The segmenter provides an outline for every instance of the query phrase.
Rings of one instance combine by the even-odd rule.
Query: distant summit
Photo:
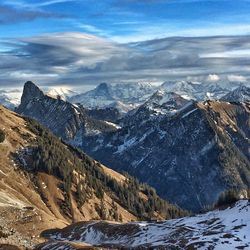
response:
[[[221,98],[221,100],[231,102],[237,102],[235,101],[241,102],[250,101],[250,88],[243,85],[241,85],[241,86],[235,89],[227,94]]]
[[[120,104],[120,108],[124,107],[124,110],[129,110],[137,105],[141,104],[147,100],[156,90],[158,88],[147,83],[121,83],[117,84],[101,83],[94,89],[82,94],[74,96],[69,100],[74,103],[79,103],[88,108],[100,108],[107,107],[116,106],[118,101]]]

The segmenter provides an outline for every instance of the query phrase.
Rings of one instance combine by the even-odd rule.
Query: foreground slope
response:
[[[0,238],[0,243],[11,243],[19,246],[30,247],[41,240],[38,236],[42,230],[54,227],[62,227],[75,221],[97,219],[103,219],[115,221],[128,221],[141,219],[164,218],[174,218],[186,213],[175,206],[169,204],[158,197],[153,189],[140,183],[127,175],[122,175],[98,163],[80,151],[64,143],[34,121],[20,116],[0,105],[0,128],[4,133],[6,138],[0,145],[0,234],[4,236]]]
[[[217,210],[191,217],[159,222],[138,222],[123,224],[115,224],[103,222],[91,222],[74,224],[61,230],[51,230],[45,231],[42,235],[51,241],[37,247],[37,249],[55,249],[61,245],[61,249],[75,249],[72,243],[78,243],[79,247],[82,243],[94,246],[116,249],[144,249],[148,248],[159,249],[212,249],[219,250],[226,249],[230,250],[239,249],[244,249],[246,250],[250,248],[250,203],[246,200],[242,200],[224,210]],[[72,248],[65,248],[68,243]]]

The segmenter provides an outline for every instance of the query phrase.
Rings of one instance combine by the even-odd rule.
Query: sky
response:
[[[0,87],[21,87],[25,81],[31,80],[45,86],[69,86],[73,88],[88,89],[102,82],[116,83],[121,82],[146,82],[159,83],[170,80],[185,80],[209,83],[224,81],[235,81],[248,82],[250,74],[250,0],[125,0],[0,0]]]

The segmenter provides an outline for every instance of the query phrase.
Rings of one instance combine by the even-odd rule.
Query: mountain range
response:
[[[158,89],[146,98],[142,95],[135,100],[129,102],[130,96],[122,102],[115,100],[115,103],[124,106],[133,105],[132,109],[122,110],[111,104],[101,106],[87,107],[79,103],[71,103],[66,91],[51,93],[44,92],[32,82],[25,82],[20,104],[16,109],[18,114],[0,106],[0,224],[0,247],[11,248],[10,243],[24,248],[47,249],[78,249],[84,247],[97,247],[102,249],[137,248],[170,248],[199,249],[210,248],[221,249],[221,247],[242,249],[250,247],[247,235],[249,202],[243,199],[234,205],[235,200],[249,197],[250,179],[250,150],[249,146],[250,130],[250,114],[249,88],[241,85],[229,92],[218,94],[214,100],[199,100],[198,94],[190,99],[190,87],[199,89],[198,84],[181,82],[179,86]],[[188,210],[194,213],[214,208],[215,204],[221,209],[190,217],[183,217],[189,214]],[[132,222],[138,220],[151,220],[151,222]],[[109,89],[108,83],[102,88]]]
[[[107,108],[116,108],[120,113],[122,115],[142,104],[152,95],[158,90],[162,91],[171,92],[181,95],[184,99],[192,99],[197,101],[212,100],[217,100],[224,96],[233,90],[241,86],[249,87],[248,83],[234,82],[207,82],[203,83],[199,82],[183,81],[167,81],[159,85],[153,85],[149,83],[119,83],[115,84],[105,83],[100,84],[92,90],[80,94],[66,87],[49,87],[43,89],[43,92],[50,96],[55,98],[60,97],[62,100],[77,104],[81,104],[84,108],[91,109],[95,108],[100,109]],[[20,104],[21,92],[20,90],[0,90],[0,103],[5,106],[12,109]]]
[[[109,122],[91,117],[81,105],[77,106],[59,99],[55,99],[46,95],[33,83],[29,82],[25,84],[21,103],[17,110],[18,113],[34,118],[53,131],[57,136],[61,137],[69,143],[78,146],[94,158],[118,171],[125,171],[156,188],[160,196],[188,210],[198,211],[214,204],[222,192],[230,188],[245,189],[249,188],[250,183],[249,142],[250,135],[249,124],[250,120],[249,113],[249,102],[241,102],[236,98],[234,103],[226,101],[204,101],[200,102],[186,99],[177,93],[160,90],[153,94],[145,103],[130,111],[118,121],[119,126]],[[247,89],[240,87],[231,92],[232,96],[237,96],[233,93],[245,92],[244,96],[248,94]],[[213,189],[210,188],[213,182]]]

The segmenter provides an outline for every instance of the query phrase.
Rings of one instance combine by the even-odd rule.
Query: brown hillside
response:
[[[114,190],[104,185],[110,180],[121,190],[126,190],[126,184],[129,188],[129,177],[120,174],[98,163],[72,148],[63,143],[48,132],[44,132],[42,128],[37,125],[32,125],[29,121],[1,106],[0,107],[0,128],[5,134],[5,140],[0,145],[0,244],[12,244],[23,248],[27,247],[29,248],[43,241],[39,236],[40,232],[50,228],[60,228],[64,227],[72,222],[104,219],[115,221],[122,221],[126,222],[140,219],[133,209],[133,204],[129,207],[120,198]],[[67,165],[67,169],[60,170],[60,166],[54,166],[50,174],[43,164],[47,164],[46,159],[39,159],[39,152],[49,153],[50,145],[58,154],[57,149],[64,150],[63,154],[68,156]],[[153,193],[153,198],[161,204],[161,212],[155,210],[149,211],[145,218],[149,216],[160,219],[165,218],[164,209],[170,211],[172,217],[179,216],[183,211],[161,200]],[[128,194],[132,195],[137,199],[146,204],[151,197],[145,193],[152,193],[147,187],[144,192],[144,186],[138,186],[138,190],[129,189]],[[89,181],[94,182],[102,191],[102,197],[98,197],[96,190],[89,183]],[[69,171],[66,176],[62,177],[54,172],[59,171]],[[79,203],[79,192],[86,197],[84,202]],[[41,148],[46,139],[49,143],[45,148]],[[84,169],[87,163],[93,166],[88,170]],[[48,161],[53,163],[54,156],[50,155]],[[96,172],[97,176],[90,176],[92,171]],[[83,169],[81,172],[77,167],[79,164]],[[106,182],[102,181],[103,176]],[[39,136],[40,131],[43,136]],[[40,130],[39,134],[36,129]]]

